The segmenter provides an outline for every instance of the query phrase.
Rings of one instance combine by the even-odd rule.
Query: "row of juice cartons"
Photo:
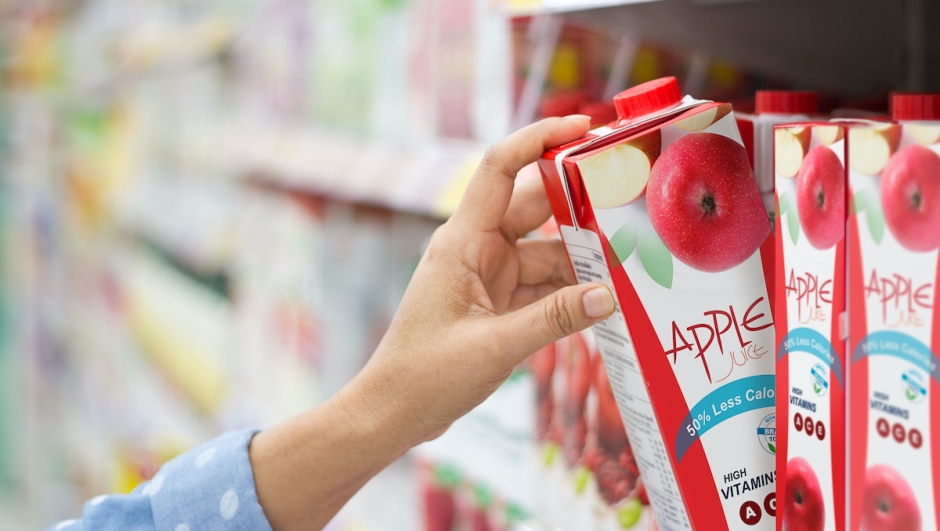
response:
[[[736,116],[730,105],[684,97],[672,77],[633,87],[614,98],[618,120],[592,130],[584,139],[546,151],[539,165],[555,218],[579,282],[604,282],[616,296],[615,314],[592,330],[632,447],[632,455],[660,529],[915,530],[940,528],[940,377],[940,313],[932,311],[940,280],[940,95],[894,93],[891,118],[838,120],[816,117],[814,94],[791,92],[758,93],[756,114]]]

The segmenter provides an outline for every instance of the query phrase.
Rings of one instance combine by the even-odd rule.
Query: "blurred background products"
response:
[[[0,0],[0,529],[38,528],[79,513],[82,501],[106,492],[127,492],[174,456],[228,429],[266,426],[330,397],[362,367],[383,335],[433,230],[453,211],[487,144],[538,118],[584,112],[599,126],[613,119],[611,97],[628,86],[662,76],[676,75],[686,94],[732,102],[743,111],[752,111],[755,89],[817,89],[826,108],[883,113],[888,89],[938,89],[937,6],[929,2],[857,2],[666,0],[647,2],[548,0],[49,0]],[[592,369],[593,341],[588,333],[551,348],[560,352],[581,341],[587,365],[571,356],[548,374],[558,382],[581,370],[588,390],[569,420],[550,407],[529,366],[522,367],[494,396],[438,440],[418,448],[370,483],[337,518],[330,529],[435,530],[574,529],[563,522],[577,514],[580,529],[648,529],[654,526],[630,463],[629,441],[597,458],[606,376]],[[570,402],[564,384],[556,384],[555,408]],[[596,478],[604,466],[614,477],[609,488]]]

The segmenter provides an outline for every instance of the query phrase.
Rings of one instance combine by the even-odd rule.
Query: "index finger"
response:
[[[542,120],[518,130],[489,148],[470,182],[452,219],[481,231],[491,231],[499,229],[512,195],[515,176],[524,166],[538,160],[545,150],[581,138],[589,130],[590,118],[580,115],[573,115],[563,118],[551,118]]]

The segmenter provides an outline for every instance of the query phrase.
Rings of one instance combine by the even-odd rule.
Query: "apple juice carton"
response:
[[[674,78],[664,78],[639,85],[614,97],[620,121],[593,131],[584,139],[546,152],[540,161],[546,191],[579,282],[601,282],[610,287],[618,303],[615,314],[593,329],[654,514],[661,529],[773,529],[775,513],[774,406],[773,241],[767,216],[730,105],[683,98]]]
[[[846,284],[847,152],[846,131],[852,124],[835,122],[803,122],[776,126],[774,133],[774,164],[776,199],[780,211],[776,219],[776,330],[777,418],[783,420],[776,445],[778,498],[783,500],[776,529],[845,530],[845,334]]]
[[[895,94],[892,99],[893,123],[875,123],[848,130],[850,191],[852,200],[849,222],[849,285],[848,408],[849,424],[848,517],[851,530],[923,530],[940,528],[940,360],[940,313],[935,310],[940,280],[937,251],[940,246],[940,94]]]
[[[774,126],[778,124],[799,122],[809,120],[811,116],[818,114],[818,96],[815,92],[774,90],[760,90],[755,93],[754,113],[736,113],[737,124],[753,168],[760,192],[768,214],[775,212],[774,201],[774,187],[775,181],[773,164]]]

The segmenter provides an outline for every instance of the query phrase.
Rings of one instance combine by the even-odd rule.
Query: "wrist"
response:
[[[357,377],[323,404],[259,433],[249,447],[249,458],[252,465],[258,498],[274,531],[300,529],[320,529],[368,480],[411,448],[414,432],[392,395],[383,395],[368,378]]]
[[[379,446],[376,450],[390,458],[387,464],[399,457],[416,445],[427,439],[427,430],[407,394],[402,391],[400,378],[389,376],[387,372],[371,364],[337,394],[337,404],[346,422],[355,423],[355,428],[361,435]]]

